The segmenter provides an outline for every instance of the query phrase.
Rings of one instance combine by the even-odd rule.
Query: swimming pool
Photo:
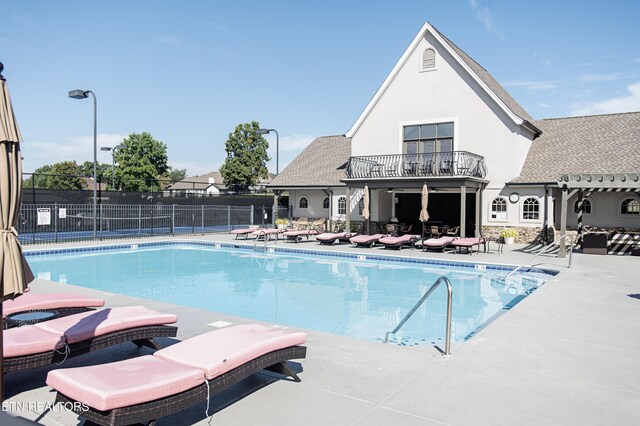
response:
[[[167,302],[265,321],[328,332],[371,341],[381,341],[387,331],[392,330],[439,276],[446,275],[453,285],[453,315],[452,340],[459,341],[467,339],[502,312],[509,309],[549,279],[554,272],[535,269],[503,280],[511,268],[463,263],[428,262],[421,259],[394,259],[390,257],[341,254],[334,252],[308,254],[303,251],[282,249],[258,252],[251,249],[222,244],[169,242],[58,251],[27,252],[29,263],[38,277],[115,293]],[[445,339],[446,287],[441,285],[403,327],[394,341],[404,345],[433,344]]]

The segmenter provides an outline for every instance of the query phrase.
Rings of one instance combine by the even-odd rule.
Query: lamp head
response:
[[[266,134],[270,133],[270,130],[268,129],[261,128],[257,130],[257,133],[260,134]]]
[[[100,150],[103,151],[110,151],[113,149],[110,147],[101,147]]]
[[[73,90],[68,92],[68,96],[71,98],[76,99],[83,99],[88,97],[87,92],[82,90]]]
[[[126,148],[126,145],[122,144],[120,144],[116,146],[113,148],[114,152],[117,148],[118,149]]]

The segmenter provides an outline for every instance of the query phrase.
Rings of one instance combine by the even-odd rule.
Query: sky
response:
[[[431,23],[492,74],[535,119],[633,111],[640,111],[640,2],[615,0],[606,1],[427,0],[215,1],[122,0],[92,1],[0,0],[0,56],[23,138],[23,171],[30,172],[43,165],[65,160],[90,161],[93,157],[93,113],[91,101],[69,99],[67,93],[72,89],[93,90],[98,100],[98,146],[115,146],[131,133],[148,132],[168,146],[169,165],[192,176],[216,170],[225,160],[225,142],[237,124],[253,121],[278,131],[280,171],[316,137],[347,132],[425,22]],[[269,134],[269,170],[275,172],[276,136]],[[110,152],[98,152],[98,161],[111,164]]]

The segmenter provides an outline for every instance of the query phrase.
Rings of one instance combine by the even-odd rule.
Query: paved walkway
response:
[[[301,383],[275,379],[267,374],[257,374],[212,399],[210,413],[215,413],[210,424],[229,425],[264,424],[349,425],[637,425],[640,412],[640,258],[575,254],[572,269],[566,269],[567,259],[541,258],[542,266],[557,268],[561,273],[465,343],[453,344],[452,357],[443,357],[432,347],[404,347],[378,344],[308,330],[308,358],[302,361]],[[201,310],[74,287],[74,291],[103,296],[111,307],[140,303],[155,309],[176,313],[179,318],[179,340],[211,330],[209,323],[216,321],[245,322],[249,320]],[[53,401],[54,395],[44,382],[48,368],[7,376],[6,385],[9,402]],[[518,264],[530,257],[519,246],[512,246],[502,256],[494,252],[476,255],[426,254],[417,250],[403,250],[400,255]],[[67,366],[87,365],[137,356],[148,351],[131,345],[120,346],[68,361]],[[75,415],[62,411],[21,410],[15,414],[47,424],[77,424]],[[162,420],[158,424],[208,424],[204,403]],[[58,291],[68,285],[40,281],[34,285],[34,291]],[[324,247],[310,243],[299,243],[297,248],[354,251],[346,247]],[[214,236],[203,239],[229,241],[229,236]],[[357,251],[383,253],[379,249]],[[161,344],[172,343],[166,338]]]

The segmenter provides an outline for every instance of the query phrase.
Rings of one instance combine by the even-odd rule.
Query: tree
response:
[[[102,178],[103,183],[107,176],[110,178],[111,174],[112,165],[104,163],[97,163],[97,176]],[[82,176],[93,177],[93,161],[86,161],[78,166],[78,173]]]
[[[260,127],[258,122],[254,121],[253,122],[240,124],[236,126],[234,132],[229,134],[229,138],[226,142],[225,149],[227,156],[224,163],[220,168],[220,173],[222,174],[225,185],[230,189],[236,191],[243,191],[256,184],[260,178],[266,177],[268,172],[266,162],[270,160],[267,154],[268,142],[257,132]]]
[[[180,181],[185,179],[186,175],[186,169],[173,169],[171,166],[168,178],[172,183]]]
[[[37,169],[31,177],[25,180],[24,184],[24,188],[33,188],[35,176],[35,189],[42,189],[80,190],[86,188],[86,182],[81,178],[76,161],[64,161],[50,165],[46,165]]]
[[[121,186],[123,189],[131,191],[141,191],[158,190],[160,187],[158,180],[167,178],[169,170],[166,145],[162,142],[154,139],[151,134],[144,132],[140,134],[132,133],[123,142],[124,147],[116,151],[115,155],[115,162],[119,164],[116,170],[116,186]]]

